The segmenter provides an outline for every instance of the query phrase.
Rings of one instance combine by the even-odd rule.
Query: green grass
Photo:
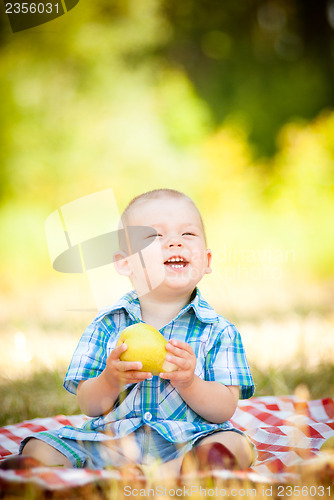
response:
[[[292,394],[302,386],[305,386],[305,390],[309,392],[309,399],[317,399],[334,396],[334,364],[325,363],[319,365],[315,368],[310,369],[306,366],[305,368],[297,367],[296,368],[290,367],[270,368],[266,370],[252,367],[252,372],[256,387],[256,396],[277,395],[283,395]]]
[[[70,415],[81,413],[75,396],[68,393],[62,386],[65,370],[39,371],[25,380],[13,380],[0,378],[0,399],[1,403],[0,426],[17,423],[23,420],[39,417],[47,417],[60,414]],[[309,371],[299,368],[273,368],[265,370],[252,367],[252,371],[256,387],[255,396],[278,395],[293,394],[298,386],[307,386],[311,399],[333,396],[334,392],[334,364],[325,364]]]
[[[1,403],[0,422],[0,426],[17,423],[23,420],[30,419],[37,417],[48,417],[60,414],[66,414],[68,415],[81,413],[75,396],[69,393],[63,388],[62,383],[66,372],[54,370],[37,372],[32,376],[24,380],[0,378],[0,399]]]

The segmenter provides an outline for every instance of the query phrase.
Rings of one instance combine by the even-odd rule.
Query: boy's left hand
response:
[[[169,379],[173,386],[178,389],[183,389],[189,387],[192,383],[195,377],[194,373],[197,360],[194,352],[190,345],[185,342],[173,339],[170,339],[166,345],[166,349],[168,352],[166,356],[166,360],[174,364],[178,367],[178,370],[173,372],[164,372],[159,374],[160,377],[164,379]]]

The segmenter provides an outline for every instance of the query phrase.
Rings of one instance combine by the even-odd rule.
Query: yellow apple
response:
[[[167,352],[165,348],[167,341],[157,329],[146,323],[140,322],[129,326],[122,331],[117,344],[126,343],[128,347],[126,351],[121,354],[120,359],[123,361],[141,361],[143,365],[141,371],[150,372],[154,375],[157,375],[162,372],[171,372],[177,370],[177,366],[165,360]]]

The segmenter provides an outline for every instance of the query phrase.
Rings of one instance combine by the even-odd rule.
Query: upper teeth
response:
[[[168,262],[184,262],[184,259],[182,258],[175,257],[168,259],[167,263]]]

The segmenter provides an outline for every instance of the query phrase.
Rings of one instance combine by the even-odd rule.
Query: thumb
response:
[[[119,359],[122,353],[126,351],[128,347],[127,344],[123,343],[114,348],[111,352],[109,357],[114,360]]]

